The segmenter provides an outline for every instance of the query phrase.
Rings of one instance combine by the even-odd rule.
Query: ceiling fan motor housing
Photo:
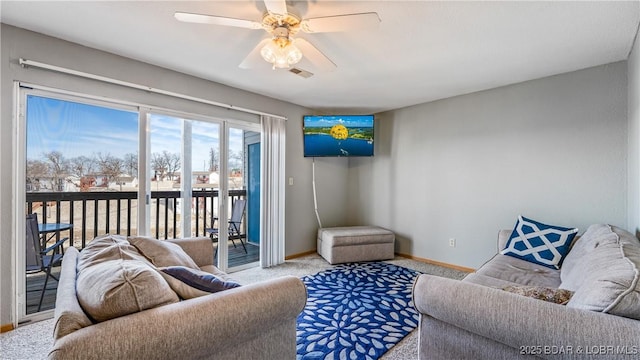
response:
[[[280,33],[287,32],[286,37],[290,36],[295,35],[298,31],[300,27],[300,19],[294,15],[290,14],[284,15],[275,15],[268,13],[264,15],[262,22],[263,27],[266,31],[275,36],[283,36],[277,34]]]
[[[289,35],[290,35],[290,31],[285,27],[279,27],[275,29],[274,29],[272,33],[274,40],[280,47],[284,47],[288,45],[291,41]]]

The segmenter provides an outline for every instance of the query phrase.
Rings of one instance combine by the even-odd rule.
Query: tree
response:
[[[181,167],[180,155],[176,153],[171,153],[165,150],[161,153],[153,153],[151,160],[151,167],[154,171],[156,175],[158,181],[163,180],[167,177],[171,180],[173,180],[176,173]]]
[[[123,159],[117,158],[113,156],[108,153],[104,155],[100,153],[97,153],[98,164],[101,175],[105,176],[107,180],[107,188],[112,181],[116,181],[121,177],[124,161]]]
[[[153,153],[151,157],[151,169],[155,172],[156,181],[160,181],[163,180],[167,172],[168,166],[166,163],[166,160],[161,153]]]
[[[70,173],[80,178],[95,171],[97,161],[95,157],[91,157],[81,156],[76,157],[69,160],[69,169]]]
[[[138,154],[128,153],[124,155],[124,172],[131,176],[137,176],[138,172]]]
[[[229,159],[228,157],[229,165],[229,170],[232,172],[241,173],[242,171],[243,156],[242,152],[238,151],[238,152],[231,150],[229,152]]]
[[[213,147],[210,148],[209,157],[209,171],[212,172],[218,172],[219,170],[219,154],[218,150]]]
[[[68,173],[69,165],[68,161],[64,158],[61,152],[57,151],[51,151],[47,153],[44,153],[44,157],[46,158],[49,163],[49,174],[52,180],[53,186],[53,191],[62,191],[61,185],[64,178],[67,173]]]
[[[165,158],[165,162],[167,165],[167,172],[170,177],[170,180],[174,180],[175,173],[179,170],[181,166],[180,155],[176,153],[169,153],[167,150],[163,151],[163,157]]]
[[[28,185],[27,187],[28,191],[36,191],[40,189],[40,178],[48,177],[49,171],[47,163],[40,160],[27,160],[26,169],[26,181]]]

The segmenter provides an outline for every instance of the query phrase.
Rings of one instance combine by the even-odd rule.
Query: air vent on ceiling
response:
[[[290,72],[296,75],[300,76],[304,78],[308,78],[314,75],[314,74],[308,71],[294,67],[294,68],[289,69],[289,73]]]

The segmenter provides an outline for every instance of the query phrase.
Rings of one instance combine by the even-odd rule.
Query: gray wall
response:
[[[633,50],[627,62],[628,80],[628,197],[628,227],[632,232],[637,233],[640,229],[640,50],[639,48],[640,38],[637,37],[633,46]]]
[[[0,119],[0,324],[5,325],[12,322],[11,307],[15,291],[12,285],[15,251],[12,240],[19,234],[13,232],[14,210],[12,203],[15,176],[12,172],[12,163],[15,157],[13,119],[13,81],[19,80],[45,86],[129,101],[201,114],[254,121],[258,121],[257,117],[194,103],[161,96],[36,69],[24,69],[18,65],[18,58],[24,58],[106,76],[220,102],[280,115],[287,117],[286,175],[294,177],[294,185],[286,187],[286,255],[296,254],[315,249],[315,235],[317,228],[313,207],[313,199],[311,189],[311,160],[302,157],[302,116],[313,111],[302,107],[207,81],[43,35],[2,24],[1,30],[0,85],[1,112]],[[317,173],[320,186],[342,189],[346,181],[348,168],[336,162],[328,161],[321,166],[325,171]],[[330,222],[345,218],[345,195],[344,191],[328,192],[323,193],[323,206]]]
[[[588,69],[377,114],[375,158],[350,160],[348,189],[350,224],[375,224],[393,229],[398,235],[397,252],[462,266],[477,268],[495,253],[497,230],[512,228],[519,214],[547,223],[577,227],[583,232],[589,224],[602,222],[627,227],[627,103],[626,61]],[[457,247],[449,247],[449,238],[457,238]]]

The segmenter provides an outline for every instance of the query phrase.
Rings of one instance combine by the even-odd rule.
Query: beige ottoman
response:
[[[394,233],[389,230],[380,227],[370,226],[354,226],[350,227],[344,227],[322,228],[318,230],[317,245],[317,252],[331,264],[350,262],[385,260],[394,258],[394,245],[395,237]]]

